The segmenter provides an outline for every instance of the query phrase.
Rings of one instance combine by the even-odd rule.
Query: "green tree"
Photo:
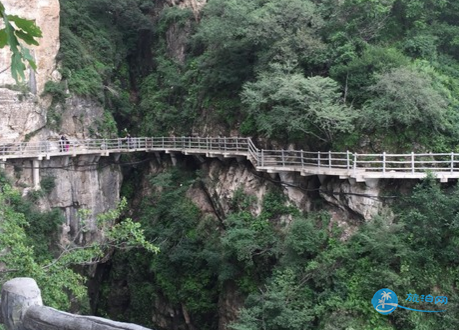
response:
[[[383,131],[394,129],[399,132],[407,128],[412,128],[421,129],[438,132],[446,128],[448,121],[447,111],[448,107],[448,98],[434,88],[432,79],[427,75],[406,67],[394,68],[389,72],[379,75],[377,83],[370,87],[369,90],[374,96],[363,106],[363,119],[365,127]]]
[[[11,72],[13,77],[17,82],[20,78],[25,79],[24,72],[26,68],[24,62],[27,62],[35,71],[36,65],[32,56],[27,48],[20,44],[21,40],[28,45],[38,45],[36,38],[42,37],[42,33],[39,27],[37,27],[34,21],[25,19],[15,15],[9,15],[6,13],[4,5],[0,1],[0,16],[3,21],[4,27],[0,31],[0,48],[8,46],[12,54],[11,57]]]
[[[367,88],[377,82],[377,74],[382,74],[387,72],[394,68],[410,65],[409,58],[400,51],[395,48],[390,48],[374,45],[366,44],[360,55],[353,53],[351,58],[347,59],[338,60],[336,64],[332,65],[330,69],[330,77],[338,81],[344,87],[345,93],[344,97],[346,102],[353,104],[356,107],[360,107],[366,101],[373,96]]]
[[[202,20],[197,32],[194,36],[194,40],[205,47],[204,54],[200,57],[205,84],[213,89],[222,89],[230,87],[237,92],[245,81],[252,78],[256,70],[265,70],[272,62],[305,64],[311,56],[323,47],[318,34],[322,21],[312,1],[304,0],[236,1],[217,0],[209,2],[205,8]]]
[[[314,314],[311,304],[312,291],[305,284],[293,269],[287,268],[276,272],[265,288],[256,293],[250,295],[246,302],[246,307],[240,312],[239,321],[231,325],[230,328],[236,330],[302,330],[313,329],[313,324]]]
[[[269,137],[281,137],[285,131],[295,138],[300,138],[305,135],[313,136],[320,141],[331,142],[336,134],[342,132],[351,132],[354,128],[353,123],[357,116],[356,112],[344,104],[338,85],[333,79],[317,76],[308,78],[299,73],[282,71],[277,69],[273,72],[264,72],[260,74],[257,81],[245,85],[242,94],[243,103],[247,106],[248,113],[255,121],[259,132]]]
[[[0,196],[0,248],[3,252],[0,256],[2,267],[0,274],[0,282],[3,283],[9,279],[22,276],[34,278],[42,290],[45,304],[59,309],[69,309],[71,296],[80,299],[86,298],[86,289],[84,285],[84,277],[72,268],[77,265],[83,266],[95,264],[109,255],[113,249],[126,249],[141,247],[152,253],[158,252],[157,248],[150,243],[146,241],[139,224],[127,219],[115,225],[110,224],[120,216],[120,208],[99,216],[99,229],[103,234],[104,240],[83,245],[78,245],[74,242],[69,242],[64,246],[60,246],[57,254],[53,255],[53,251],[57,251],[57,247],[48,246],[48,250],[36,249],[33,245],[35,239],[43,239],[36,231],[43,230],[40,226],[36,225],[34,236],[27,235],[28,227],[32,225],[27,221],[29,214],[23,213],[19,210],[24,209],[24,202],[19,193],[7,184],[3,184]],[[88,230],[83,213],[81,233]],[[126,202],[122,201],[121,208]],[[49,219],[40,219],[44,221]]]
[[[333,36],[337,33],[344,32],[348,39],[357,42],[361,41],[368,42],[372,41],[381,37],[386,27],[387,22],[396,0],[373,0],[369,1],[363,0],[346,0],[338,2],[331,0],[320,1],[321,11],[326,18],[328,18],[326,27],[330,34],[328,35]]]

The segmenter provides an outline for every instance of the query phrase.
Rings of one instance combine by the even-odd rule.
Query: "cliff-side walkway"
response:
[[[38,178],[39,161],[56,157],[75,157],[79,155],[92,155],[96,157],[113,155],[118,156],[123,153],[140,152],[163,152],[171,154],[179,153],[201,157],[242,158],[247,158],[253,165],[257,171],[263,171],[271,173],[288,172],[297,172],[304,176],[314,175],[337,176],[343,179],[352,178],[359,182],[375,179],[419,179],[425,177],[429,171],[443,182],[453,179],[459,178],[459,153],[426,153],[390,154],[386,153],[376,154],[361,154],[350,152],[314,152],[299,150],[267,150],[257,148],[251,138],[229,137],[134,137],[130,138],[73,140],[67,146],[63,145],[60,140],[31,142],[12,142],[0,140],[0,162],[4,163],[11,159],[19,159],[24,158],[33,160],[34,176]]]

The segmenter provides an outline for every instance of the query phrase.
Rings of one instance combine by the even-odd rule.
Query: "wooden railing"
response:
[[[299,150],[271,150],[259,149],[250,138],[230,137],[134,137],[130,138],[104,139],[70,140],[68,146],[64,144],[59,140],[32,142],[22,142],[0,141],[0,159],[51,156],[70,154],[72,155],[103,152],[108,153],[118,153],[138,151],[173,151],[189,153],[220,154],[227,156],[247,156],[257,169],[283,169],[287,171],[314,171],[314,168],[322,171],[333,170],[354,174],[360,171],[384,173],[400,172],[413,174],[426,171],[439,172],[459,172],[459,153],[426,153],[390,154],[386,153],[376,154],[361,154],[349,152],[314,152]]]

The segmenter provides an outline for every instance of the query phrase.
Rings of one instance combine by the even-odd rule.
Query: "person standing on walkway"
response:
[[[128,148],[129,149],[133,148],[132,147],[132,138],[130,134],[128,132],[126,136],[126,137]]]
[[[65,151],[68,152],[69,150],[70,145],[70,141],[66,138],[65,139]]]
[[[62,152],[66,149],[65,148],[66,137],[62,134],[60,138],[59,144],[60,148],[60,152]]]

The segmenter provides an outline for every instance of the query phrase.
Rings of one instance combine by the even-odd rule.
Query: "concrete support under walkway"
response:
[[[170,153],[170,156],[172,164],[174,167],[177,166],[177,158],[175,154],[174,153]]]
[[[37,190],[40,189],[40,173],[39,175],[40,165],[41,161],[36,159],[32,160],[32,171],[33,185],[33,189]]]

